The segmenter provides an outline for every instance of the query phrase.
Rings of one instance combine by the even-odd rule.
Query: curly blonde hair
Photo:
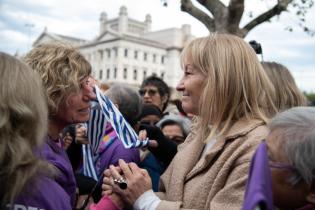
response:
[[[206,37],[198,38],[190,42],[183,50],[181,56],[181,64],[183,68],[185,63],[190,62],[205,75],[205,83],[199,103],[199,115],[197,124],[198,132],[204,142],[216,136],[220,136],[227,132],[234,122],[244,117],[248,119],[256,118],[267,122],[268,118],[274,115],[278,111],[273,103],[274,95],[274,88],[268,77],[262,67],[253,49],[243,40],[236,36],[224,34],[213,34]]]
[[[48,163],[38,159],[34,154],[34,150],[40,146],[43,142],[43,138],[47,128],[47,120],[48,114],[42,84],[39,75],[31,69],[25,64],[13,57],[0,52],[0,118],[0,185],[2,189],[0,191],[1,208],[8,203],[12,204],[17,195],[22,191],[27,184],[35,180],[36,176],[40,173],[50,173],[54,171]]]
[[[24,59],[27,64],[36,71],[40,74],[44,87],[48,104],[49,116],[54,116],[57,112],[58,108],[60,104],[71,92],[75,91],[79,91],[80,87],[80,81],[91,74],[91,65],[76,49],[69,45],[61,43],[56,43],[52,44],[44,44],[37,47],[32,50],[26,55]]]
[[[307,104],[307,100],[305,96],[303,94],[298,88],[293,77],[290,72],[284,65],[274,62],[261,62],[261,63],[269,78],[275,87],[275,92],[276,96],[275,98],[275,102],[274,102],[278,109],[283,111],[284,110],[297,106],[306,106]]]

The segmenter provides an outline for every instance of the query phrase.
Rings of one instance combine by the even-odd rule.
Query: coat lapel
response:
[[[168,180],[172,180],[172,184],[168,183],[165,184],[169,186],[168,187],[167,194],[171,195],[172,199],[174,199],[174,201],[182,199],[183,192],[184,188],[184,183],[186,175],[191,171],[198,161],[202,150],[203,150],[204,144],[204,143],[199,140],[195,138],[195,134],[191,133],[187,138],[183,144],[179,147],[177,155],[175,156],[173,161],[171,162],[181,163],[179,164],[173,165],[172,170],[170,173],[172,177]]]
[[[245,135],[257,127],[264,124],[264,122],[259,120],[250,120],[250,123],[248,120],[242,119],[233,124],[231,128],[225,137],[216,139],[216,142],[211,149],[208,150],[206,154],[203,158],[199,159],[201,152],[198,157],[194,162],[194,166],[190,172],[188,172],[185,178],[185,182],[186,182],[193,177],[197,175],[210,165],[217,159],[224,149],[225,145],[237,138],[238,138]],[[204,146],[202,146],[201,151],[202,151]]]

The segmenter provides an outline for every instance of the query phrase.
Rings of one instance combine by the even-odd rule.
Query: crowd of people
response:
[[[146,210],[208,209],[213,210],[264,210],[278,209],[285,210],[315,210],[315,165],[312,161],[315,157],[315,108],[307,107],[308,102],[296,85],[294,79],[286,67],[276,62],[260,62],[251,46],[239,37],[225,34],[213,34],[206,37],[194,39],[184,47],[180,57],[183,74],[174,91],[156,74],[145,78],[138,90],[119,83],[110,85],[97,81],[91,76],[92,68],[90,64],[78,50],[66,44],[44,44],[33,49],[21,59],[0,52],[0,209],[23,209],[68,210],[72,209],[109,210],[129,209]],[[181,93],[181,99],[172,98],[172,91]]]

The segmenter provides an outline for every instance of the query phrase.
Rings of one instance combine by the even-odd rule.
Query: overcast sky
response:
[[[12,54],[18,52],[20,55],[30,49],[32,43],[41,33],[46,26],[49,32],[81,38],[89,40],[95,38],[99,31],[99,17],[101,12],[105,11],[108,15],[109,19],[117,17],[121,6],[124,5],[128,8],[128,16],[139,21],[143,21],[148,13],[152,15],[152,30],[156,30],[180,26],[187,23],[191,25],[192,33],[196,36],[203,36],[208,34],[207,29],[198,21],[186,13],[180,11],[179,6],[179,0],[168,0],[168,7],[163,7],[160,0],[52,0],[0,0],[0,50]],[[265,23],[252,30],[244,40],[250,41],[254,39],[261,43],[263,48],[263,56],[265,61],[275,61],[286,65],[290,70],[295,78],[300,89],[310,92],[311,91],[315,92],[315,38],[306,34],[296,25],[297,19],[293,13],[286,13],[278,17],[273,18],[271,23]],[[254,15],[260,13],[266,9],[272,7],[274,0],[247,0],[245,14],[252,10]],[[308,13],[306,20],[307,25],[315,30],[315,8],[313,7]],[[289,32],[284,30],[286,26],[293,26],[294,32]],[[242,21],[243,24],[247,22],[248,18],[246,15]]]

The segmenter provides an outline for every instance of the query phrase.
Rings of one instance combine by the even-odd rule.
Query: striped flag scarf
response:
[[[90,118],[87,124],[87,136],[90,144],[86,145],[83,145],[82,149],[83,153],[83,174],[87,176],[91,177],[97,180],[102,176],[103,173],[97,174],[95,164],[99,158],[99,149],[100,143],[106,134],[105,130],[107,123],[110,123],[116,133],[117,137],[121,140],[125,148],[143,147],[147,146],[149,142],[148,138],[144,140],[139,140],[138,136],[116,107],[110,100],[108,97],[101,93],[100,89],[95,85],[96,99],[90,113]]]

